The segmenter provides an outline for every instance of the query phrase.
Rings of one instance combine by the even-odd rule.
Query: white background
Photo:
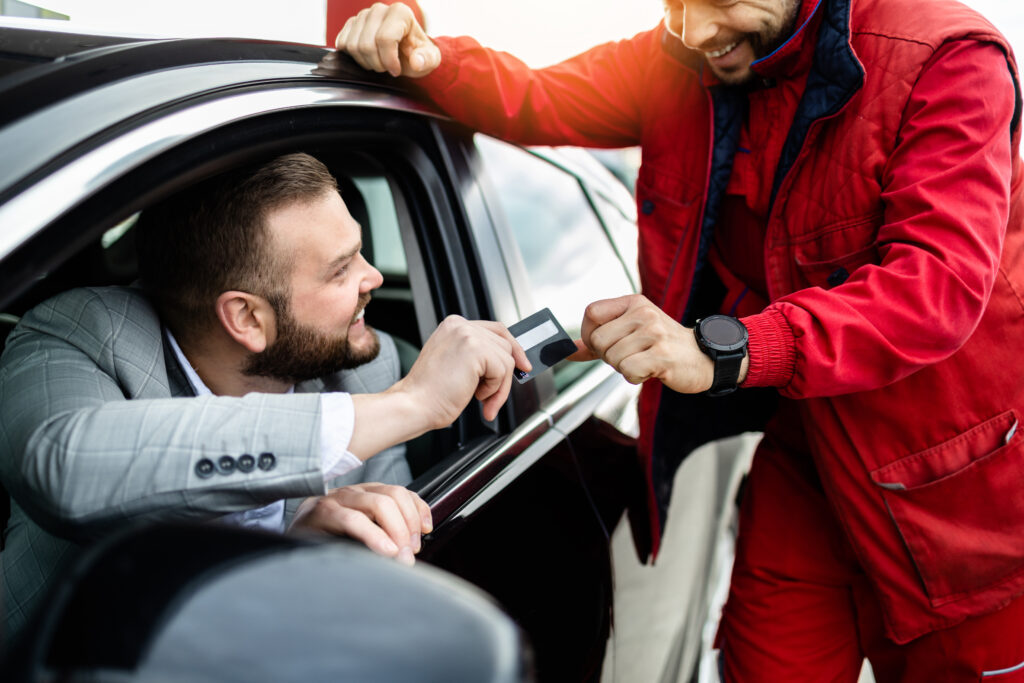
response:
[[[629,37],[658,23],[662,12],[662,0],[421,0],[431,34],[471,34],[486,45],[514,53],[532,66],[543,66],[577,53],[600,42]],[[104,0],[36,0],[41,6],[70,16],[72,23],[121,32],[189,36],[245,36],[320,44],[324,42],[325,0]],[[1019,55],[1024,52],[1024,6],[1017,0],[965,0],[967,4],[981,11],[1008,36]]]

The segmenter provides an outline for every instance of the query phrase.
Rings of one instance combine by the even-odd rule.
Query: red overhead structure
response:
[[[334,47],[336,36],[349,18],[361,10],[370,6],[376,1],[391,5],[398,0],[327,0],[326,7],[326,21],[325,46]],[[421,26],[425,26],[423,13],[416,0],[401,0],[413,10]]]

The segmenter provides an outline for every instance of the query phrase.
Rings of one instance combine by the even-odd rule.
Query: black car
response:
[[[232,39],[157,40],[83,34],[10,22],[0,30],[0,340],[27,309],[71,286],[129,284],[137,277],[131,249],[132,218],[152,203],[206,177],[260,157],[302,150],[322,160],[351,192],[344,197],[364,229],[364,253],[385,277],[366,314],[370,323],[417,348],[447,314],[513,323],[546,306],[575,337],[587,302],[637,291],[635,209],[627,188],[582,150],[525,149],[500,142],[450,122],[391,79],[368,74],[335,53],[314,46]],[[616,567],[638,563],[629,545],[611,541],[630,534],[624,510],[645,516],[642,480],[634,453],[636,389],[606,365],[563,363],[528,384],[517,385],[498,419],[488,423],[473,404],[454,425],[408,445],[414,489],[432,506],[436,526],[419,557],[489,592],[523,630],[531,650],[538,681],[634,680],[618,642],[632,635],[612,628]],[[704,624],[713,613],[712,593],[726,568],[716,550],[728,523],[743,457],[709,457],[702,466],[682,470],[675,495],[685,506],[672,511],[670,524],[699,571],[665,586],[679,606],[666,646],[647,656],[662,676],[696,677]],[[638,532],[635,543],[643,556],[649,542]]]

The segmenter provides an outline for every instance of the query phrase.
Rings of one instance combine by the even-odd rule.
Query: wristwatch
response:
[[[744,325],[736,318],[722,315],[713,315],[697,321],[694,331],[698,347],[714,361],[714,377],[712,385],[706,393],[711,396],[723,396],[735,391],[738,386],[738,379],[743,359],[747,354],[748,332]]]

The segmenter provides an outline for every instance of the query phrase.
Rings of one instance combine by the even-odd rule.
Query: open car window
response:
[[[297,122],[295,117],[279,121],[268,117],[231,126],[234,134],[218,133],[216,145],[202,139],[184,141],[157,159],[118,178],[92,195],[82,197],[77,207],[46,228],[30,246],[51,262],[45,270],[37,269],[33,281],[22,280],[18,292],[8,298],[0,310],[10,322],[0,329],[5,335],[24,311],[60,292],[80,286],[129,285],[139,279],[132,228],[142,211],[194,182],[239,165],[293,151],[306,151],[325,163],[338,180],[343,200],[363,229],[364,254],[384,275],[383,285],[375,291],[365,317],[370,325],[393,335],[404,372],[412,365],[423,342],[445,315],[455,313],[470,318],[490,317],[471,280],[473,250],[459,240],[451,197],[429,148],[434,144],[429,121],[399,113],[361,112],[353,108],[332,117]],[[413,479],[432,469],[455,467],[483,437],[494,437],[499,425],[485,423],[475,400],[455,424],[407,444]],[[61,243],[63,251],[59,256],[46,246]],[[386,119],[391,122],[387,134],[378,132]]]

